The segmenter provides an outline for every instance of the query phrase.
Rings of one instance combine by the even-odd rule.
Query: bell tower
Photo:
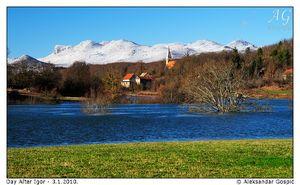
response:
[[[172,58],[171,52],[169,46],[168,47],[166,59],[166,66],[168,66],[169,61],[173,59]]]
[[[168,49],[166,59],[166,65],[165,63],[166,68],[170,69],[174,67],[176,63],[176,62],[172,57],[172,56],[169,46]]]

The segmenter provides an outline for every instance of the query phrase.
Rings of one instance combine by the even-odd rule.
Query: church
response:
[[[169,69],[173,68],[175,66],[176,62],[172,57],[172,56],[169,46],[168,48],[166,60],[166,67]]]

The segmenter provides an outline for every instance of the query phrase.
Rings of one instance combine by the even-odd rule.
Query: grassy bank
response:
[[[275,89],[269,88],[271,89],[265,88],[266,89],[262,88],[261,89],[257,89],[251,90],[249,92],[250,97],[257,98],[269,98],[273,99],[282,98],[292,99],[293,97],[293,89]]]
[[[8,148],[8,177],[111,177],[175,177],[194,177],[199,178],[203,177],[212,178],[225,177],[229,178],[238,177],[292,177],[292,139],[283,139],[281,140],[243,140],[221,141],[181,142],[155,143],[106,144],[102,145],[84,145],[52,147],[24,148]]]

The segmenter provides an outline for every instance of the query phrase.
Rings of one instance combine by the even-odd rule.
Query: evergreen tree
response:
[[[264,64],[263,63],[263,52],[262,48],[259,48],[257,51],[256,67],[256,75],[260,75],[260,71],[262,70]]]
[[[55,88],[59,88],[59,82],[61,78],[59,71],[58,71],[52,67],[46,67],[46,68],[35,76],[34,85],[34,86],[38,88],[39,90],[48,92],[49,91]]]
[[[89,66],[84,62],[76,62],[68,69],[67,74],[67,76],[63,86],[62,93],[63,95],[72,96],[83,96],[89,91],[90,83],[90,77]]]
[[[231,58],[231,60],[233,64],[236,69],[241,69],[242,65],[242,60],[238,51],[235,47],[233,50],[232,60]]]

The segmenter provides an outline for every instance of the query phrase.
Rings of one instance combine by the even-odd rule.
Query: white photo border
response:
[[[0,146],[1,150],[0,159],[0,184],[8,184],[7,173],[7,134],[6,129],[7,119],[6,72],[7,38],[7,8],[10,7],[96,7],[163,7],[188,7],[192,6],[201,7],[282,7],[293,7],[293,25],[294,31],[293,33],[294,49],[294,93],[293,99],[294,103],[293,127],[294,159],[293,167],[294,171],[294,184],[300,183],[299,174],[300,172],[299,157],[300,150],[299,149],[300,125],[298,124],[300,120],[300,114],[298,114],[300,103],[297,96],[300,92],[299,85],[300,73],[298,73],[300,66],[300,45],[299,47],[300,37],[299,33],[300,25],[299,19],[300,17],[300,9],[299,4],[296,0],[292,1],[284,0],[248,0],[217,0],[213,1],[207,0],[142,0],[104,0],[100,1],[94,0],[16,0],[2,0],[0,3],[0,21],[1,25],[0,46],[0,76],[1,80],[0,87],[0,98],[1,103],[0,116],[1,120],[0,125]],[[145,184],[149,185],[156,184],[170,184],[174,185],[193,184],[239,184],[239,181],[244,179],[165,179],[98,179],[80,178],[75,180],[81,184],[117,184],[121,185],[134,184]]]

